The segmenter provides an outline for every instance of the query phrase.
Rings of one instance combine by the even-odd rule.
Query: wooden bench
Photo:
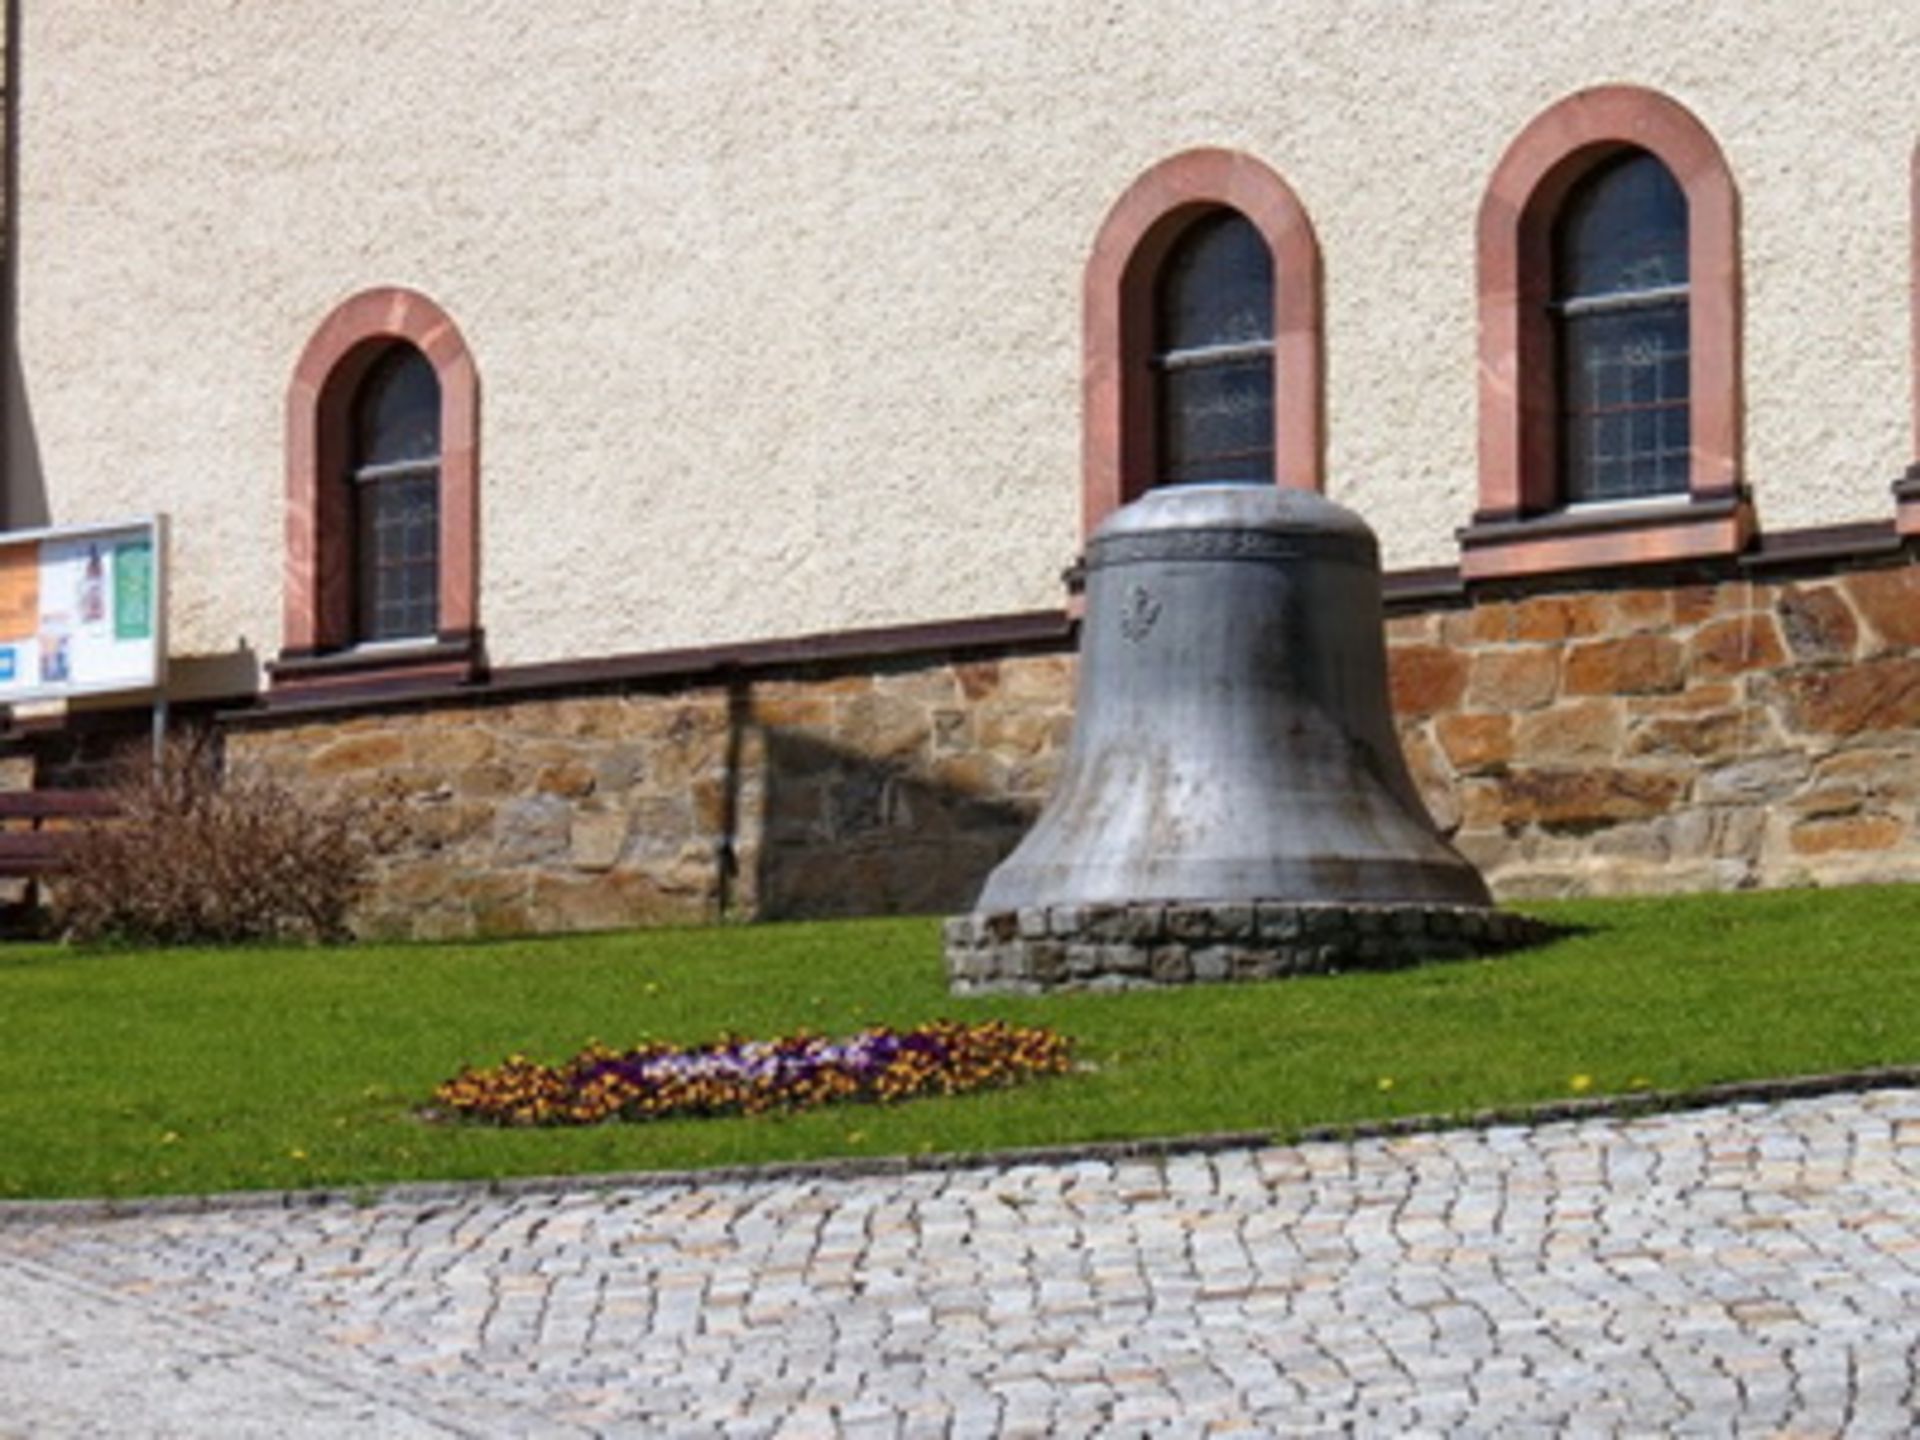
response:
[[[101,790],[0,790],[0,879],[36,879],[60,868],[85,824],[116,815],[120,808],[112,795]]]

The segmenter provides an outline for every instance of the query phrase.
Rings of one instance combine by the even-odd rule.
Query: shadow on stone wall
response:
[[[756,916],[766,920],[835,916],[959,912],[970,908],[990,870],[1015,846],[1035,817],[1032,807],[943,786],[903,764],[878,760],[807,735],[770,728],[762,731],[760,843],[742,856],[751,868]]]

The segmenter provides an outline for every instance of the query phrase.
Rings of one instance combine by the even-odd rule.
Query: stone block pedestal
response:
[[[1484,907],[1280,902],[1035,907],[954,917],[945,923],[945,961],[950,987],[954,994],[1033,993],[1065,989],[1116,990],[1391,968],[1503,951],[1543,942],[1555,932],[1541,921]]]

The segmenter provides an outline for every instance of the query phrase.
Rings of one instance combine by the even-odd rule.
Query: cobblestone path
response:
[[[320,1435],[1334,1433],[1911,1435],[1920,1397],[1920,1092],[1890,1091],[1669,1115],[1178,1157],[855,1178],[765,1180],[370,1206],[18,1221],[0,1227],[0,1435]]]

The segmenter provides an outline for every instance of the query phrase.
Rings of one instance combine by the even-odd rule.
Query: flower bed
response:
[[[692,1115],[760,1114],[855,1101],[886,1103],[927,1095],[950,1095],[1006,1085],[1068,1069],[1070,1042],[1053,1031],[992,1021],[977,1024],[937,1021],[901,1033],[880,1026],[838,1042],[807,1033],[758,1042],[725,1035],[710,1045],[686,1048],[653,1043],[622,1052],[595,1043],[561,1065],[545,1065],[517,1054],[495,1067],[465,1069],[435,1090],[435,1101],[459,1117],[505,1125],[578,1125]]]

